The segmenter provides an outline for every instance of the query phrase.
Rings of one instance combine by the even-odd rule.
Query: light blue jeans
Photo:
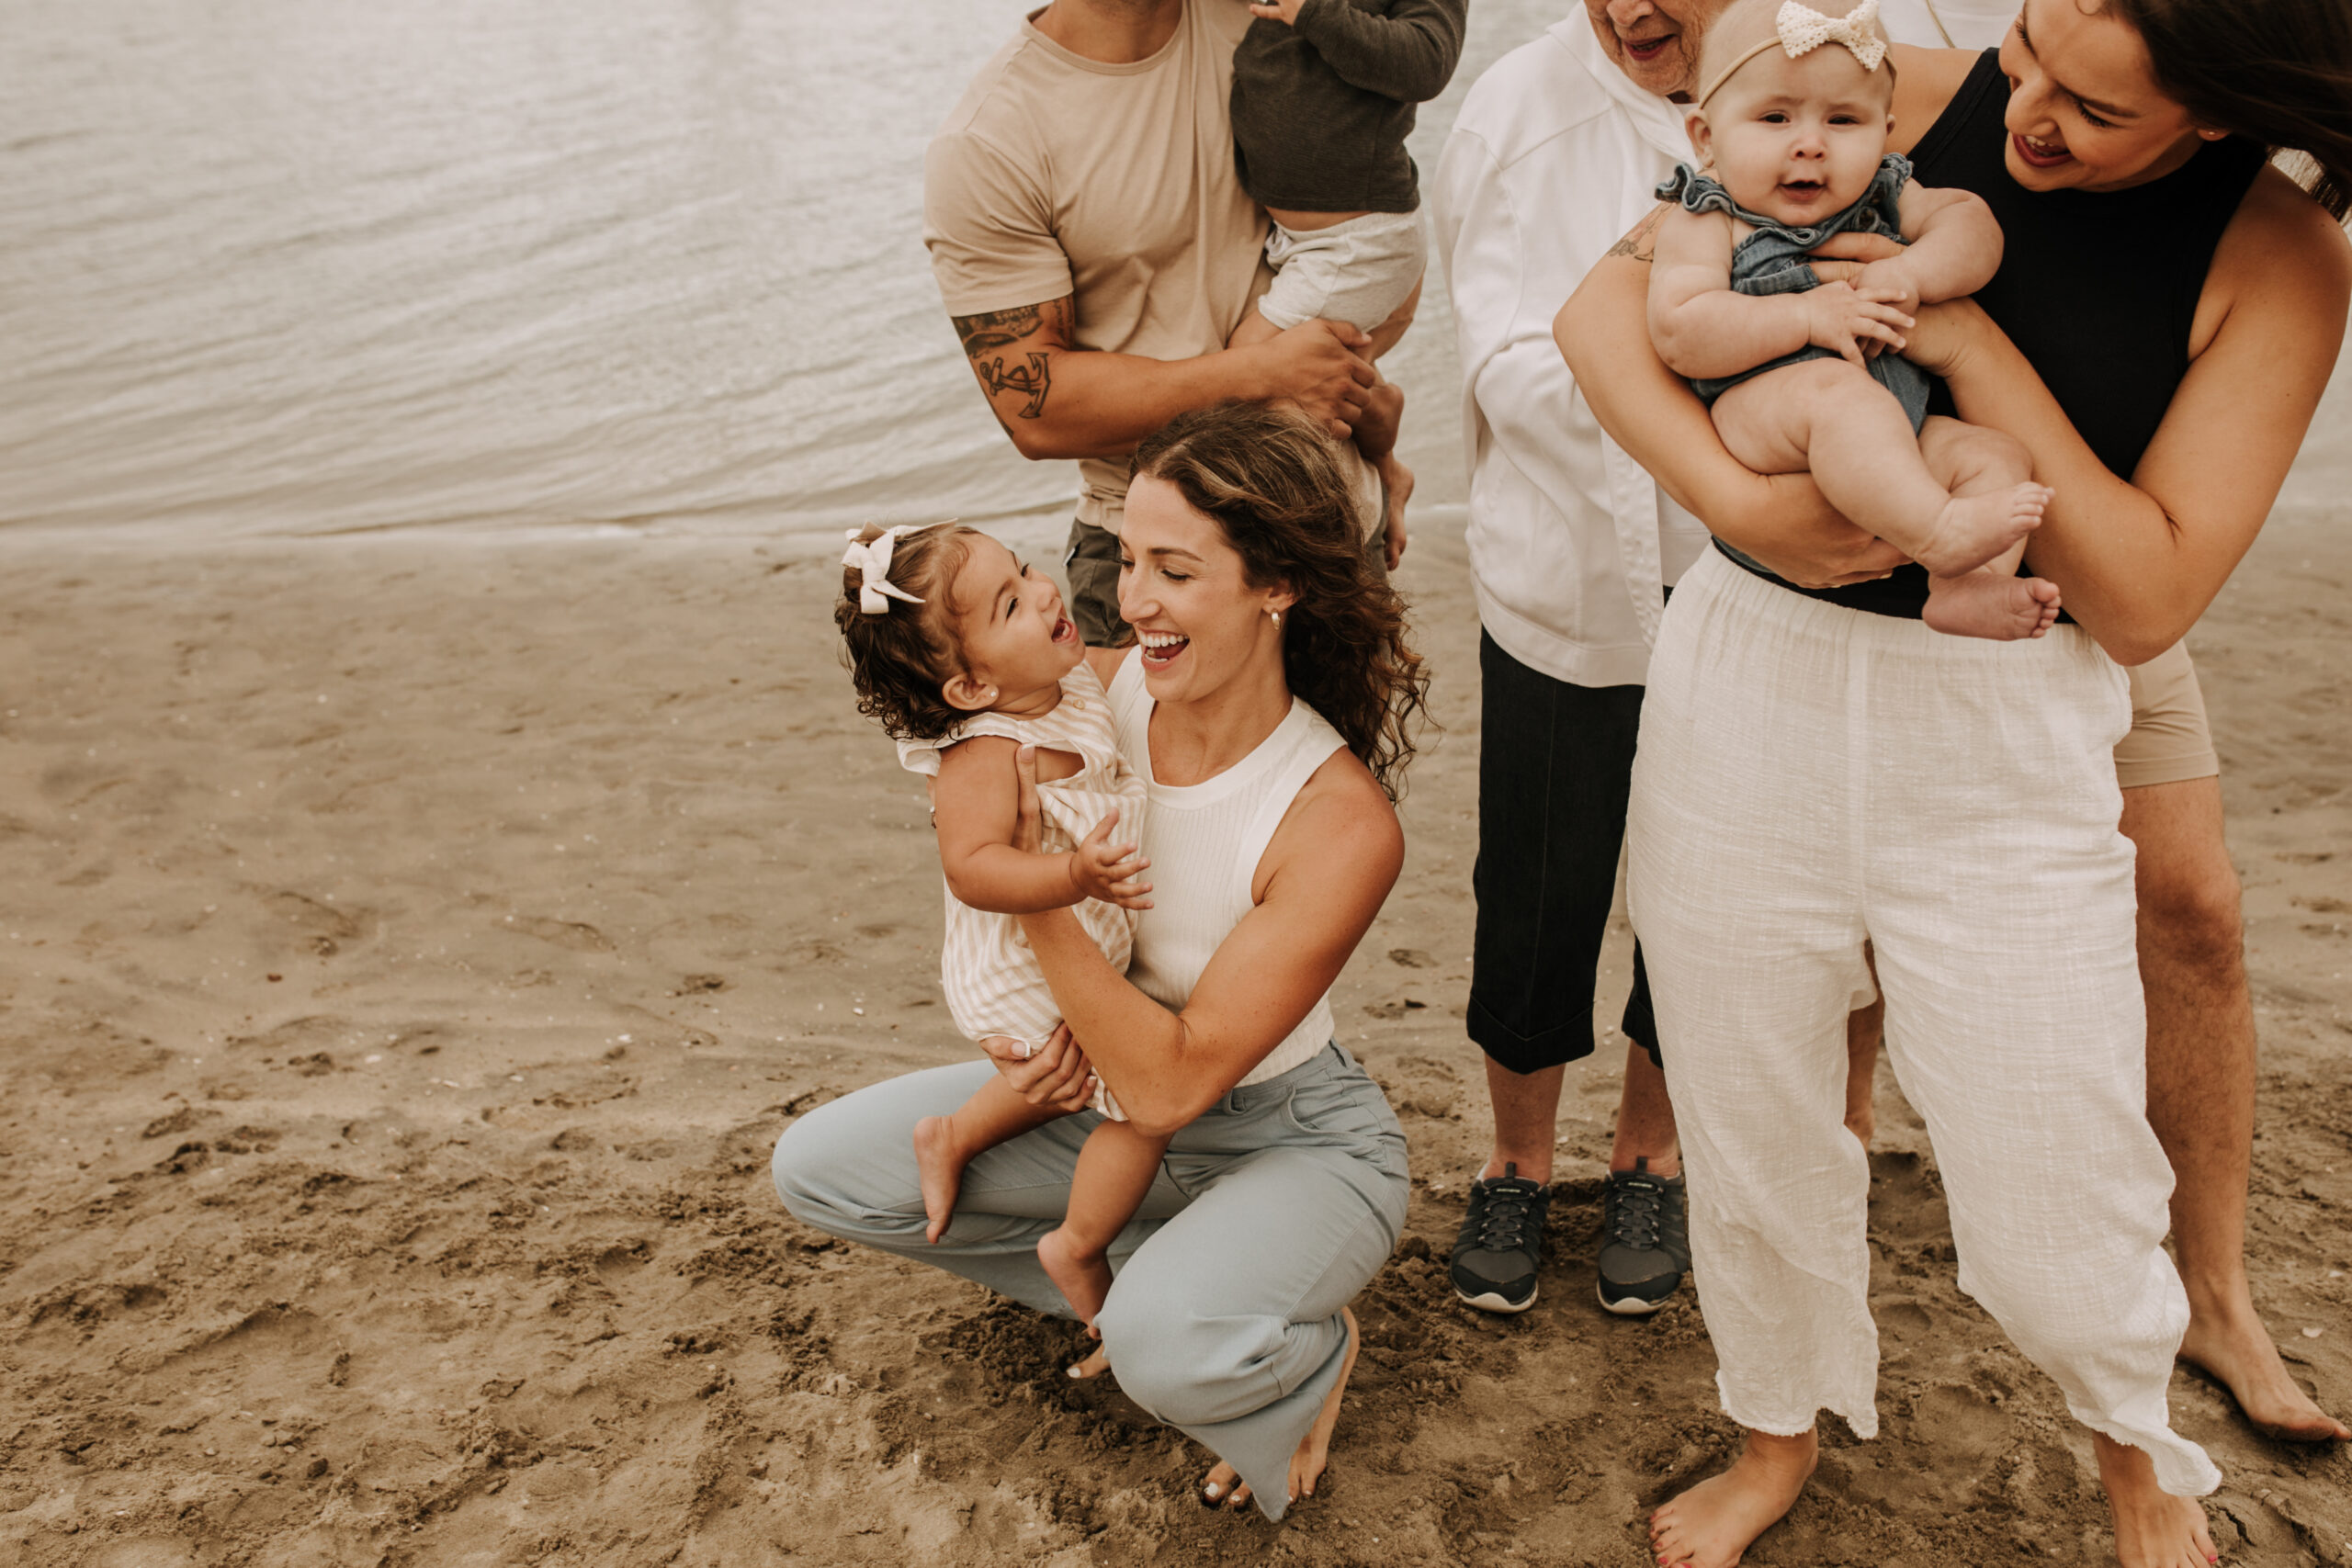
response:
[[[1405,1139],[1380,1090],[1338,1044],[1268,1083],[1230,1091],[1172,1140],[1150,1193],[1110,1250],[1116,1280],[1097,1322],[1121,1389],[1138,1404],[1232,1463],[1270,1519],[1284,1513],[1288,1461],[1340,1373],[1346,1339],[1340,1314],[1392,1252],[1405,1217],[1408,1191]],[[824,1232],[958,1273],[1045,1313],[1074,1315],[1036,1260],[1036,1242],[1061,1221],[1078,1151],[1100,1116],[1069,1115],[977,1157],[967,1169],[953,1223],[936,1245],[928,1245],[910,1131],[919,1118],[953,1111],[996,1071],[984,1060],[922,1071],[876,1084],[808,1112],[784,1133],[772,1166],[777,1191],[795,1217]]]

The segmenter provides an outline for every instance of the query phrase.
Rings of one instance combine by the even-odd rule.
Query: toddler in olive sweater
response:
[[[1403,144],[1415,121],[1415,106],[1442,93],[1457,64],[1464,33],[1467,0],[1269,0],[1250,5],[1256,18],[1235,52],[1231,115],[1240,183],[1274,220],[1266,256],[1278,276],[1233,340],[1240,344],[1317,318],[1345,321],[1369,333],[1389,318],[1421,280],[1427,252],[1419,220],[1417,171]]]

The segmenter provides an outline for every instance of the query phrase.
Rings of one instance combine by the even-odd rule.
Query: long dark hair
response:
[[[2155,79],[2162,90],[2199,123],[2260,141],[2274,155],[2282,151],[2300,152],[2308,164],[2299,182],[2340,223],[2352,212],[2352,4],[2345,0],[2105,0],[2105,11],[2136,29],[2148,49]]]
[[[1329,722],[1393,801],[1401,795],[1404,769],[1415,752],[1415,715],[1426,721],[1424,660],[1406,643],[1406,604],[1369,558],[1357,506],[1331,438],[1304,415],[1258,403],[1228,401],[1180,416],[1140,443],[1134,472],[1172,483],[1193,509],[1215,520],[1243,562],[1246,580],[1255,588],[1284,584],[1298,595],[1283,622],[1285,678],[1293,693]]]

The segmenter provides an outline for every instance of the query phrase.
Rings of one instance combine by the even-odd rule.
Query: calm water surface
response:
[[[869,518],[1061,516],[1076,486],[1068,466],[1021,462],[984,410],[937,300],[920,241],[921,151],[973,69],[1012,32],[1025,0],[869,0],[855,6],[725,0],[87,0],[67,6],[11,6],[0,69],[0,333],[12,373],[0,385],[0,528],[219,536],[435,527],[607,526],[809,536]],[[1439,505],[1461,497],[1453,327],[1437,289],[1387,369],[1411,394],[1406,452]],[[1464,68],[1417,132],[1415,154],[1430,167],[1462,93],[1483,66],[1562,14],[1560,1],[1478,0]],[[2352,401],[2338,390],[2289,496],[2298,509],[2352,511]]]

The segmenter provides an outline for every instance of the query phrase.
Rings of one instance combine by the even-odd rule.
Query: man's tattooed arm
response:
[[[952,319],[989,402],[1001,423],[1008,416],[996,400],[1004,393],[1019,394],[1023,400],[1012,416],[1032,421],[1043,417],[1051,387],[1050,355],[1075,348],[1070,340],[1074,319],[1069,297],[1049,301]],[[996,351],[1017,350],[1010,355]]]
[[[1606,257],[1628,256],[1645,263],[1655,262],[1657,231],[1668,208],[1662,204],[1654,209],[1624,237],[1605,253]]]

